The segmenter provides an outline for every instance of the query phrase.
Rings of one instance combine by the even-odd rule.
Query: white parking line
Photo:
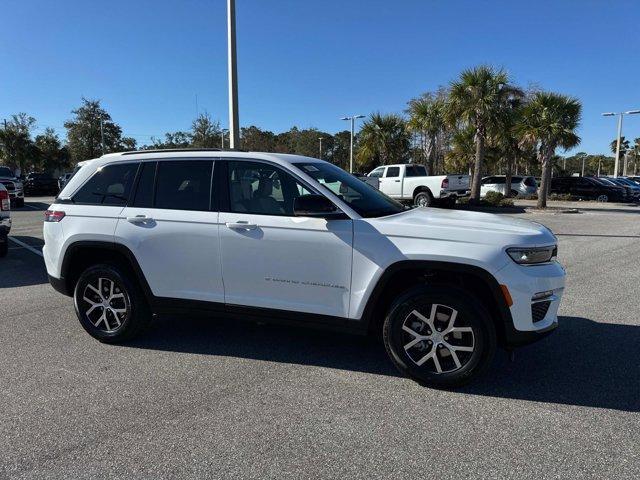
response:
[[[25,243],[10,236],[9,235],[8,239],[20,246],[32,252],[41,257],[43,257],[43,256],[42,252],[31,246]]]

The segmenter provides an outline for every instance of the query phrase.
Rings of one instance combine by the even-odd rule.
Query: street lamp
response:
[[[318,137],[319,143],[319,158],[322,159],[322,143],[323,137]]]
[[[350,173],[353,173],[353,153],[354,131],[354,124],[356,119],[363,118],[366,116],[362,115],[354,115],[350,116],[342,117],[341,120],[350,121],[351,123],[350,149]]]
[[[619,116],[618,120],[617,141],[615,161],[614,168],[614,178],[618,178],[619,164],[619,158],[621,139],[622,125],[623,115],[629,115],[636,114],[640,113],[640,110],[632,110],[628,111],[619,113],[611,112],[602,113],[603,116]]]
[[[221,134],[220,132],[221,138],[221,149],[224,149],[224,139],[225,133],[229,131],[228,129],[221,129]]]
[[[581,176],[584,177],[585,173],[585,160],[588,155],[588,154],[584,153],[586,154],[582,155],[582,165]]]

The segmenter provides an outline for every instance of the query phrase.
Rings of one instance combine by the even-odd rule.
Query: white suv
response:
[[[497,344],[509,348],[539,339],[557,326],[557,312],[566,274],[556,259],[556,237],[541,224],[480,213],[405,207],[328,162],[302,156],[234,151],[185,150],[119,153],[84,162],[45,214],[43,253],[51,284],[62,293],[74,297],[77,316],[88,333],[103,342],[118,342],[130,339],[148,325],[154,314],[195,312],[222,313],[227,317],[279,321],[381,335],[391,360],[404,373],[428,385],[453,386],[467,382],[489,364]]]

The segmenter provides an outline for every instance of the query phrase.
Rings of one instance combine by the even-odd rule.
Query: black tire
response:
[[[0,240],[0,258],[3,258],[7,256],[8,252],[8,240],[7,236],[3,236]]]
[[[470,293],[455,287],[419,286],[408,291],[397,299],[390,308],[383,326],[383,339],[388,355],[400,372],[426,386],[440,388],[450,388],[464,385],[478,376],[490,365],[496,349],[496,331],[490,316],[480,302]],[[418,342],[419,338],[403,329],[405,325],[409,328],[423,328],[420,332],[412,331],[426,337]],[[436,329],[441,328],[438,332],[431,331],[428,323],[415,316],[414,311],[426,317]],[[438,318],[433,322],[431,318],[433,304],[438,305],[433,316]],[[452,325],[448,325],[454,310],[458,312]],[[447,333],[447,329],[455,324],[455,331]],[[473,349],[468,352],[452,348]],[[415,345],[406,348],[411,342]],[[441,319],[448,314],[448,319]]]
[[[421,191],[416,194],[414,198],[414,205],[419,206],[428,207],[433,206],[434,200],[433,195],[428,191]]]
[[[83,328],[93,337],[104,343],[119,343],[132,339],[146,329],[151,322],[152,315],[142,290],[129,273],[118,265],[104,264],[99,264],[87,268],[81,275],[76,284],[74,291],[74,303],[76,314]],[[110,293],[113,300],[107,301],[104,296]],[[96,289],[101,287],[102,294],[98,296]],[[102,305],[91,309],[96,304]],[[105,302],[110,305],[106,309]]]

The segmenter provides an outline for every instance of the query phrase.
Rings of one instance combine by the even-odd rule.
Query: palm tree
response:
[[[524,155],[516,129],[523,105],[522,97],[515,95],[508,100],[500,118],[497,130],[492,136],[492,143],[495,144],[500,156],[505,159],[505,184],[506,186],[505,193],[506,198],[511,196],[511,182],[514,166]]]
[[[564,95],[548,92],[537,92],[523,108],[521,117],[516,127],[516,131],[522,139],[522,143],[536,145],[538,161],[542,164],[542,177],[537,204],[538,208],[546,208],[546,204],[550,181],[551,163],[557,147],[566,149],[574,147],[580,143],[580,137],[575,133],[581,118],[581,104],[577,99]]]
[[[625,165],[626,167],[626,155],[630,148],[630,144],[629,140],[622,136],[620,138],[620,149],[618,161],[619,164],[621,159],[624,159]],[[610,143],[610,149],[615,156],[617,149],[617,138]],[[627,170],[623,166],[623,171]],[[615,174],[617,175],[617,171]]]
[[[443,98],[435,98],[429,94],[424,96],[410,101],[408,110],[409,118],[407,125],[410,130],[421,135],[422,139],[423,150],[428,163],[428,170],[430,175],[434,174],[434,166],[438,152],[438,139],[446,127],[444,115],[445,107],[445,102]]]
[[[480,183],[485,152],[485,143],[490,132],[500,124],[500,119],[510,98],[521,95],[520,90],[508,84],[508,75],[502,70],[497,70],[488,66],[480,66],[470,69],[464,70],[459,79],[451,84],[450,92],[446,110],[446,117],[449,124],[454,125],[461,123],[471,125],[475,131],[475,162],[471,192],[471,201],[478,202],[480,195]]]
[[[405,122],[400,116],[393,114],[384,115],[379,113],[374,113],[364,123],[358,135],[358,150],[356,159],[360,167],[365,170],[373,166],[397,163],[407,160],[410,144]]]
[[[471,175],[475,156],[475,132],[472,127],[466,126],[455,131],[452,136],[451,141],[451,147],[447,154],[445,159],[447,171],[460,173],[468,171]]]

